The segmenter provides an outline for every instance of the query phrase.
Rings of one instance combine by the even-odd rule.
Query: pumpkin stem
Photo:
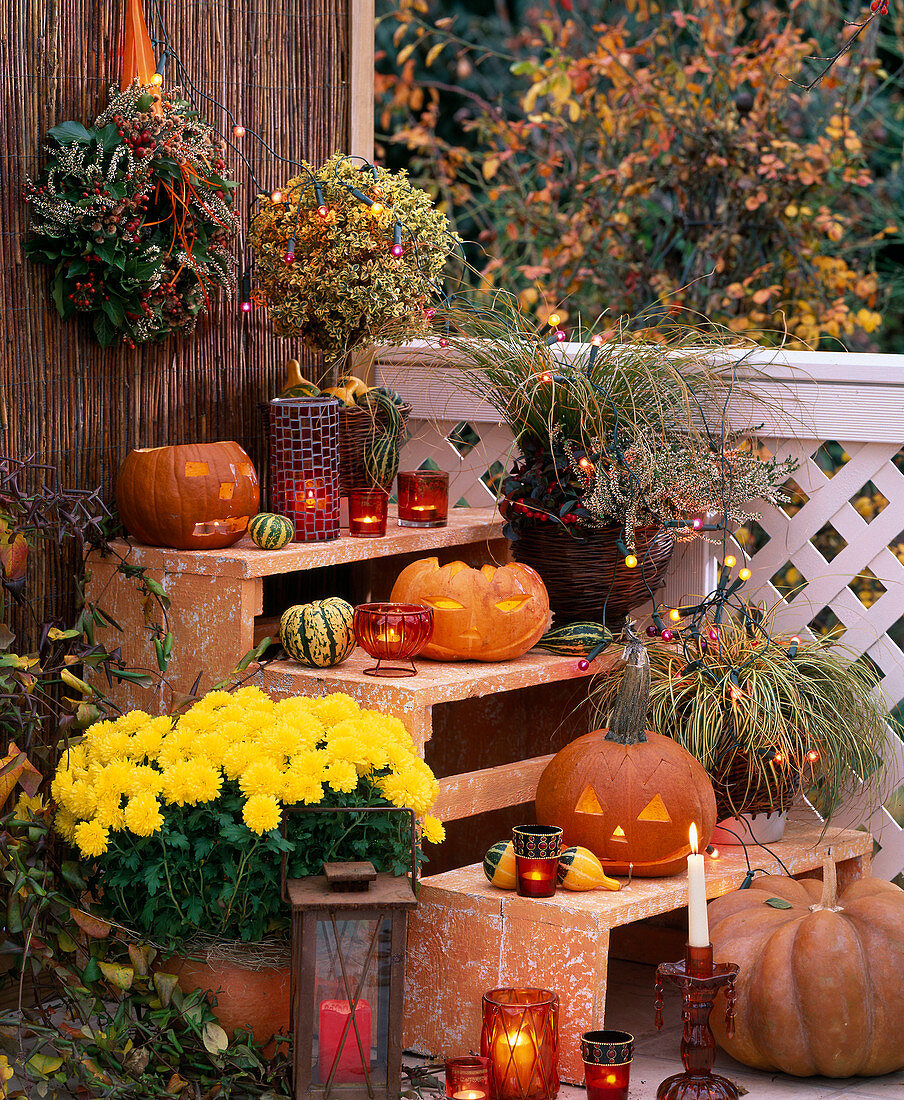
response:
[[[626,646],[622,657],[624,668],[610,719],[606,740],[628,745],[647,741],[645,730],[651,680],[649,657],[645,646],[636,632],[632,621],[626,621],[623,632]]]
[[[820,902],[810,907],[811,911],[837,911],[840,907],[836,906],[837,896],[837,871],[831,848],[829,847],[823,861],[823,887]]]

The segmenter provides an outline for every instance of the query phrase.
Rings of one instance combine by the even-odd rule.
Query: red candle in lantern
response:
[[[585,1079],[588,1100],[627,1100],[628,1096],[631,1063],[633,1059],[634,1038],[630,1033],[613,1030],[603,1030],[585,1033],[581,1039],[581,1052],[584,1063]]]
[[[445,1087],[446,1097],[450,1100],[489,1100],[489,1058],[480,1056],[469,1056],[445,1060]]]
[[[362,1083],[365,1078],[364,1066],[361,1056],[362,1049],[369,1069],[371,1064],[371,1006],[367,1000],[359,999],[356,1003],[353,1020],[349,1001],[342,1000],[326,1000],[320,1003],[319,1018],[319,1067],[321,1080],[325,1083],[332,1077],[333,1083]]]
[[[353,489],[349,494],[349,536],[363,538],[384,537],[386,533],[388,494],[382,489]]]
[[[423,527],[434,527],[445,526],[447,522],[448,505],[449,476],[447,472],[422,470],[416,471],[398,472],[398,526]]]
[[[287,516],[294,523],[297,541],[321,541],[339,537],[339,483],[338,402],[332,398],[278,398],[270,401],[270,492],[272,509],[278,514]]]
[[[516,871],[516,888],[520,896],[536,898],[552,897],[556,892],[558,864],[563,830],[557,826],[525,825],[512,828]]]

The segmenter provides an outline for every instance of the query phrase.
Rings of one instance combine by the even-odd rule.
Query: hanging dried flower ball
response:
[[[261,207],[248,233],[254,253],[255,301],[267,307],[277,335],[300,337],[309,348],[321,351],[334,363],[356,344],[375,338],[385,326],[404,324],[407,336],[429,333],[430,326],[424,312],[436,290],[447,257],[458,243],[445,215],[435,209],[430,195],[409,183],[407,177],[336,153],[319,170],[310,165],[276,192],[261,196]]]
[[[218,287],[231,292],[235,284],[235,263],[229,251],[237,229],[232,192],[236,184],[225,177],[225,145],[187,102],[172,92],[161,99],[161,112],[152,111],[152,94],[136,81],[121,93],[112,89],[109,104],[90,129],[70,120],[48,130],[44,146],[49,157],[40,178],[26,183],[24,197],[31,210],[33,236],[24,245],[29,260],[52,267],[52,297],[62,318],[86,314],[102,347],[121,341],[131,346],[194,330],[198,314],[207,312]]]

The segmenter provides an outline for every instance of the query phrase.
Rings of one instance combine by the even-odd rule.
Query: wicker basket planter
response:
[[[664,575],[672,555],[674,544],[667,530],[656,525],[635,530],[637,566],[631,570],[625,566],[623,554],[617,545],[622,529],[617,525],[600,529],[579,531],[548,522],[538,522],[525,528],[511,545],[514,560],[530,566],[540,574],[549,592],[550,604],[557,625],[578,621],[605,622],[610,628],[618,627],[632,610],[650,599],[650,591],[656,592],[664,582]]]
[[[380,433],[386,430],[385,413],[379,408],[375,416],[370,409],[356,406],[341,406],[339,412],[340,489],[341,496],[347,496],[352,489],[372,487],[364,467],[364,457],[365,447],[372,432]],[[411,411],[411,405],[406,403],[398,408],[404,423],[399,432],[399,447],[404,443],[406,429],[405,424]]]
[[[739,750],[721,758],[711,770],[714,790],[716,797],[718,821],[742,815],[785,814],[799,792],[801,784],[800,776],[773,764],[774,777],[771,784],[767,784],[763,778],[755,769],[751,768],[746,754]]]

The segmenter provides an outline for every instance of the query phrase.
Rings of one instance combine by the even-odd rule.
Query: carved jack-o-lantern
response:
[[[132,450],[125,459],[118,474],[115,493],[120,515],[129,534],[148,545],[187,549],[216,549],[230,546],[241,538],[259,507],[259,484],[250,457],[235,441],[223,441]]]
[[[440,567],[438,558],[430,557],[413,562],[400,574],[392,590],[392,601],[426,604],[434,609],[434,631],[430,642],[419,656],[440,660],[504,661],[520,656],[536,644],[547,628],[549,616],[548,594],[539,575],[530,567],[518,564],[499,567],[487,565],[475,570],[459,560]]]
[[[593,731],[566,746],[546,766],[536,792],[537,821],[563,827],[565,845],[583,845],[596,854],[607,871],[624,874],[632,863],[634,875],[649,877],[669,875],[685,870],[691,823],[696,824],[703,846],[707,845],[716,823],[716,805],[711,781],[703,766],[673,739],[643,729],[650,686],[649,660],[642,642],[629,628],[626,665],[608,730]]]

